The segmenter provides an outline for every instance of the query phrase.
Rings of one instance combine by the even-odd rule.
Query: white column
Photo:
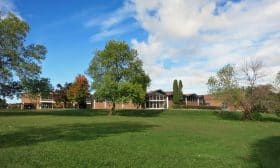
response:
[[[199,107],[199,96],[197,100],[197,104]]]
[[[124,107],[124,103],[122,101],[122,110]]]
[[[169,99],[167,95],[166,98],[167,110],[169,107]]]
[[[41,96],[40,94],[39,101],[39,109],[43,108],[41,106]]]
[[[93,109],[95,109],[96,104],[96,100],[94,99],[93,105]]]
[[[187,105],[188,101],[186,96],[185,101],[187,107]]]
[[[107,109],[107,104],[106,99],[104,103],[105,109]]]

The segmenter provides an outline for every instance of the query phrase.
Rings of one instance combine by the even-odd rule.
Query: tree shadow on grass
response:
[[[29,127],[23,128],[19,131],[0,135],[0,148],[5,148],[10,147],[31,145],[36,144],[41,142],[56,141],[56,140],[61,141],[75,141],[94,140],[101,137],[105,137],[116,134],[120,134],[130,132],[142,132],[157,126],[155,125],[149,125],[141,123],[133,122],[113,122],[111,123],[106,123],[84,124],[75,124],[59,125],[51,127],[35,128]]]
[[[160,115],[164,110],[146,110],[140,109],[138,110],[117,110],[117,115],[124,116],[140,117],[155,117]]]
[[[251,162],[257,165],[259,166],[257,167],[268,168],[279,168],[280,164],[280,136],[272,136],[258,141],[251,146],[252,148],[251,154],[249,160]]]
[[[66,110],[61,109],[55,110],[57,109],[53,110],[25,110],[19,111],[21,110],[13,111],[4,111],[0,112],[0,116],[31,116],[44,115],[63,116],[77,116],[81,117],[83,116],[87,117],[92,116],[104,116],[108,115],[109,110],[103,110],[83,109],[64,109]],[[159,115],[164,111],[162,110],[152,110],[138,109],[140,110],[134,109],[130,109],[132,110],[116,110],[116,114],[121,116],[125,116],[144,117],[155,117]]]
[[[0,111],[0,116],[31,116],[44,115],[63,116],[87,116],[85,117],[92,116],[97,116],[106,115],[108,114],[108,110],[101,110],[83,109],[55,109],[53,110],[22,110],[4,111]]]

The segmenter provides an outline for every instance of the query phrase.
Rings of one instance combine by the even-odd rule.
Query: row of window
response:
[[[187,101],[197,101],[197,97],[189,96],[188,98],[187,96]]]
[[[158,94],[159,95],[149,95],[148,99],[149,97],[149,100],[165,100],[166,98],[166,96]]]
[[[159,95],[151,95],[147,98],[150,100],[164,100],[167,98],[165,96]],[[187,101],[197,101],[197,98],[195,97],[187,97]]]
[[[146,108],[166,108],[166,102],[147,102],[146,104]]]

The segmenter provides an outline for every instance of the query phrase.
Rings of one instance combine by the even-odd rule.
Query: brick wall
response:
[[[37,104],[35,103],[39,102],[39,98],[33,98],[27,95],[22,95],[21,98],[22,103],[27,104]]]
[[[205,95],[204,98],[206,104],[210,106],[212,106],[221,107],[222,103],[222,101],[215,99],[213,96],[209,95]]]
[[[117,109],[137,109],[137,106],[132,103],[133,102],[129,102],[127,103],[116,103],[115,109],[116,108]],[[92,108],[97,109],[111,109],[112,107],[112,103],[110,102],[106,102],[106,107],[105,105],[105,101],[103,102],[95,102],[95,108],[93,104]]]
[[[122,104],[124,105],[124,108],[122,109],[137,109],[137,106],[131,102],[127,103]]]
[[[95,109],[105,109],[105,103],[103,102],[95,102]]]
[[[168,108],[172,108],[173,104],[173,101],[172,100],[168,100]]]
[[[198,106],[198,102],[196,101],[187,101],[187,106]]]

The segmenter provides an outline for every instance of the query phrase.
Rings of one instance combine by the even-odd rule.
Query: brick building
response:
[[[116,105],[116,109],[136,109],[140,108],[151,109],[165,109],[172,108],[173,104],[173,92],[169,91],[165,92],[159,89],[160,90],[156,90],[148,92],[145,98],[145,104],[140,107],[140,106],[136,105],[131,102],[121,103],[117,103]],[[208,106],[222,107],[223,104],[219,101],[214,99],[212,96],[208,95],[198,95],[194,93],[190,93],[192,94],[185,94],[183,95],[184,105],[191,107]],[[38,96],[37,98],[32,98],[27,95],[23,95],[21,99],[22,108],[28,109],[29,108],[34,108],[38,109],[45,108],[53,108],[55,104],[55,101],[53,100],[51,95],[47,98],[42,98]],[[87,108],[96,109],[111,109],[112,107],[112,102],[108,101],[100,101],[88,99],[86,102],[87,106]]]
[[[53,108],[55,103],[55,101],[54,101],[51,93],[48,97],[35,96],[31,96],[27,94],[23,94],[21,97],[21,109],[36,109],[49,108]]]
[[[146,99],[145,108],[150,109],[167,109],[172,107],[173,103],[173,92],[167,91],[169,92],[165,92],[161,90],[154,90],[156,91],[151,91],[147,93]],[[204,105],[204,100],[203,96],[193,93],[191,94],[185,94],[183,95],[183,99],[185,103],[186,106],[199,106]]]

